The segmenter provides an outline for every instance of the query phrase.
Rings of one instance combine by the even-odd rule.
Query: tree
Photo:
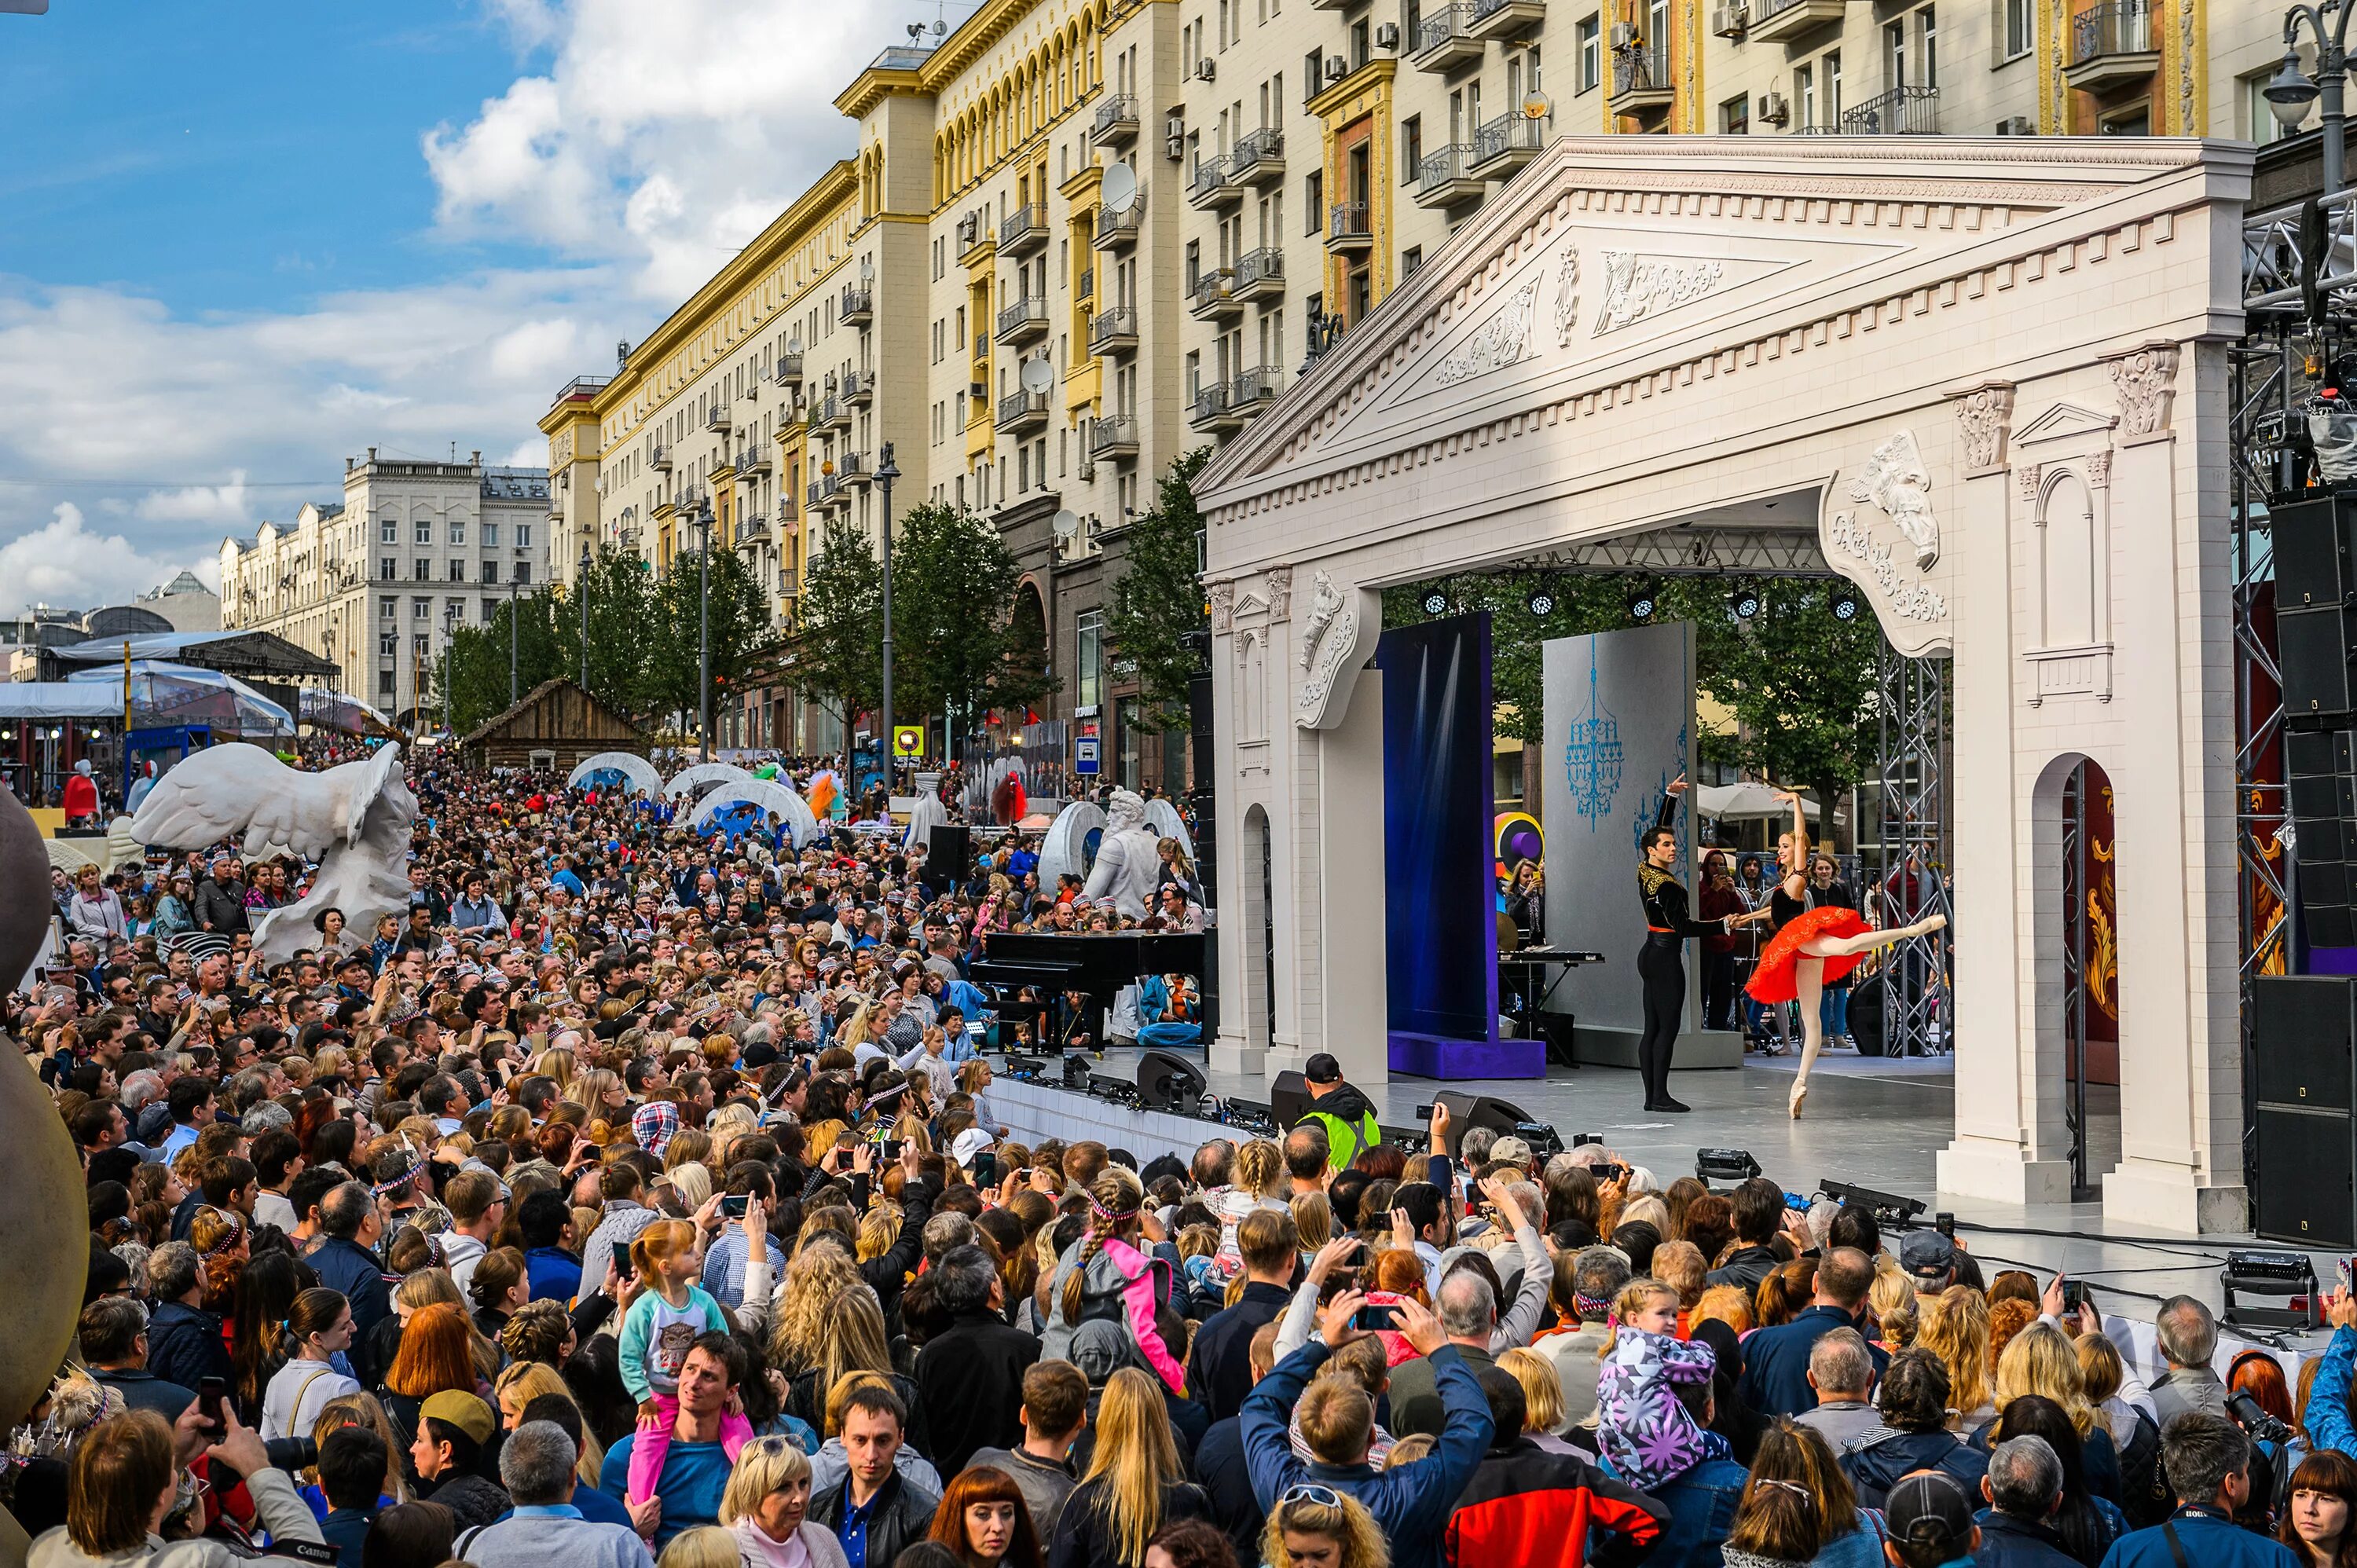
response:
[[[1156,508],[1135,520],[1124,531],[1125,568],[1114,587],[1106,613],[1106,636],[1119,656],[1135,667],[1147,724],[1168,730],[1186,724],[1189,682],[1199,669],[1200,658],[1188,638],[1209,630],[1205,599],[1199,574],[1203,524],[1190,486],[1211,456],[1211,447],[1200,447],[1178,458],[1160,480]]]
[[[803,572],[799,628],[792,639],[788,666],[793,679],[818,699],[834,705],[848,736],[858,714],[881,706],[881,569],[866,532],[841,516],[828,520]]]
[[[447,659],[450,672],[451,717],[455,733],[464,736],[511,705],[511,691],[519,697],[552,677],[567,672],[570,644],[560,640],[553,623],[559,605],[554,588],[544,586],[529,596],[500,603],[489,623],[455,628]],[[516,623],[511,684],[510,620]],[[443,661],[437,660],[435,674],[438,683]],[[434,700],[438,702],[442,694],[436,684]]]
[[[906,693],[908,712],[942,714],[953,736],[976,730],[989,710],[1028,703],[1054,688],[1040,626],[1013,613],[1021,572],[993,524],[971,511],[940,503],[925,503],[904,513],[896,551],[894,587],[896,706]]]
[[[748,671],[774,651],[780,636],[771,623],[767,596],[756,575],[737,551],[720,547],[710,552],[706,623],[707,585],[698,551],[680,553],[653,587],[653,629],[644,682],[650,709],[655,714],[674,715],[681,730],[694,724],[700,714],[699,670],[707,662],[717,710],[724,692],[741,689]]]
[[[653,578],[648,564],[633,553],[604,548],[597,553],[585,581],[589,620],[587,684],[591,693],[612,709],[637,718],[653,712],[646,680],[654,637]],[[576,600],[567,605],[576,673],[579,668],[578,630],[581,606]]]
[[[1563,575],[1512,571],[1494,575],[1463,575],[1386,590],[1383,596],[1385,626],[1403,626],[1428,618],[1423,601],[1436,590],[1448,599],[1451,614],[1486,610],[1491,615],[1493,727],[1498,736],[1537,744],[1543,737],[1543,643],[1548,639],[1628,626],[1627,579],[1597,575]],[[1543,590],[1554,598],[1549,613],[1540,618],[1529,608],[1534,593]]]

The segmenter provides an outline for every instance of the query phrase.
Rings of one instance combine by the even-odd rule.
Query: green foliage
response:
[[[880,706],[881,664],[881,568],[866,532],[840,515],[828,520],[804,569],[798,629],[784,664],[791,676],[819,700],[833,705],[848,734],[857,715]]]
[[[1160,480],[1157,507],[1130,523],[1125,533],[1125,569],[1114,587],[1106,613],[1106,632],[1119,656],[1135,666],[1147,725],[1168,729],[1185,725],[1189,682],[1200,660],[1184,639],[1209,628],[1199,568],[1202,521],[1190,486],[1211,456],[1211,447],[1200,447],[1178,458]]]
[[[635,553],[607,548],[597,555],[586,581],[589,618],[587,686],[592,694],[613,709],[634,717],[645,716],[652,708],[646,688],[649,652],[653,638],[653,578],[650,567]],[[568,615],[576,642],[574,672],[578,679],[579,603],[568,605]]]
[[[1385,627],[1411,625],[1427,618],[1422,602],[1436,587],[1448,597],[1451,614],[1489,610],[1492,622],[1493,726],[1498,736],[1537,743],[1543,738],[1542,645],[1546,639],[1615,628],[1630,624],[1626,607],[1631,580],[1603,575],[1558,575],[1532,572],[1509,572],[1492,575],[1462,575],[1386,590],[1383,597]],[[1543,619],[1531,614],[1528,602],[1534,590],[1543,587],[1555,597],[1554,610]]]
[[[926,503],[906,511],[896,528],[894,573],[895,717],[929,714],[949,716],[955,734],[974,732],[990,709],[1019,707],[1054,689],[1041,625],[1013,612],[1021,573],[994,525],[975,513],[942,503]]]
[[[456,628],[447,656],[451,687],[451,715],[456,732],[463,736],[510,706],[511,702],[554,676],[574,673],[578,646],[577,628],[567,637],[561,616],[570,598],[553,586],[544,586],[529,596],[500,604],[490,624]],[[436,662],[433,700],[439,719],[441,661]],[[511,682],[511,620],[514,628],[512,687]]]
[[[703,617],[707,587],[700,552],[679,554],[653,587],[651,629],[642,685],[647,711],[672,717],[682,731],[691,730],[698,719],[700,656],[705,627]],[[708,584],[708,668],[713,685],[712,707],[718,709],[755,664],[774,651],[780,638],[771,624],[767,596],[752,569],[737,551],[721,548],[710,552]]]

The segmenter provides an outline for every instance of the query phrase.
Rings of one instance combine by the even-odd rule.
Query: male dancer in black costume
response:
[[[1729,929],[1726,921],[1698,921],[1690,918],[1689,892],[1672,874],[1679,863],[1680,850],[1672,823],[1686,781],[1682,775],[1666,787],[1655,826],[1646,831],[1641,842],[1638,885],[1648,932],[1636,961],[1643,991],[1644,1026],[1637,1053],[1646,1096],[1644,1109],[1651,1112],[1686,1112],[1691,1108],[1670,1097],[1667,1079],[1687,992],[1683,944],[1690,938],[1710,935]]]

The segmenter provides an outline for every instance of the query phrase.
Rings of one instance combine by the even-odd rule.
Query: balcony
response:
[[[813,409],[811,428],[821,433],[845,431],[850,428],[852,418],[850,407],[839,394],[830,393]]]
[[[998,252],[1010,258],[1026,256],[1045,246],[1049,237],[1048,209],[1044,204],[1035,203],[1012,209],[1000,226],[998,235]]]
[[[1613,61],[1613,88],[1608,105],[1615,114],[1640,114],[1649,111],[1668,109],[1674,100],[1674,88],[1666,41],[1657,46],[1641,42],[1615,51]],[[1800,0],[1800,4],[1813,4],[1816,0]],[[1833,0],[1837,6],[1844,0]]]
[[[1093,242],[1096,249],[1119,252],[1131,250],[1137,242],[1141,229],[1144,200],[1142,193],[1125,210],[1100,209],[1095,225]]]
[[[707,414],[705,426],[709,431],[726,432],[730,427],[730,411],[728,405],[716,403]]]
[[[1545,0],[1473,0],[1473,16],[1470,28],[1472,36],[1481,40],[1519,38],[1534,31],[1544,23],[1546,11]]]
[[[1231,387],[1222,381],[1200,388],[1194,398],[1189,415],[1189,424],[1198,430],[1222,431],[1236,428],[1242,422],[1230,411]]]
[[[1130,416],[1105,416],[1092,420],[1089,434],[1089,453],[1092,461],[1134,460],[1139,454],[1139,435],[1137,421]]]
[[[873,470],[867,455],[859,451],[844,454],[837,465],[837,477],[845,486],[866,487],[873,478]]]
[[[1749,41],[1766,43],[1789,39],[1829,23],[1839,22],[1845,14],[1846,0],[1749,0],[1750,18],[1746,37]]]
[[[1543,151],[1549,130],[1545,117],[1534,117],[1516,111],[1500,116],[1480,126],[1476,133],[1469,171],[1482,179],[1507,179]]]
[[[1229,184],[1257,188],[1282,181],[1286,170],[1282,131],[1265,126],[1242,137],[1230,158]]]
[[[802,356],[799,354],[780,354],[777,357],[774,381],[780,388],[798,388],[802,379]]]
[[[1237,262],[1231,291],[1233,298],[1242,303],[1266,297],[1281,297],[1284,290],[1283,252],[1275,247],[1266,247],[1247,253]]]
[[[1471,172],[1474,146],[1469,143],[1458,143],[1433,149],[1423,156],[1416,167],[1414,198],[1418,205],[1428,209],[1448,209],[1482,197],[1485,181]]]
[[[1840,128],[1842,134],[1936,134],[1939,88],[1928,86],[1901,86],[1842,113]]]
[[[865,328],[871,324],[874,313],[873,289],[862,286],[845,286],[840,298],[838,314],[841,324],[851,327]]]
[[[2103,92],[2150,81],[2161,60],[2153,33],[2149,0],[2103,0],[2073,17],[2072,52],[2063,74],[2072,90]]]
[[[1124,145],[1135,139],[1139,133],[1140,124],[1138,102],[1135,95],[1122,94],[1109,98],[1100,104],[1093,118],[1091,135],[1093,145],[1100,147]]]
[[[1418,69],[1439,72],[1448,72],[1465,63],[1480,59],[1485,52],[1485,42],[1470,31],[1475,7],[1471,3],[1445,5],[1422,16],[1413,44],[1412,63]]]
[[[735,529],[733,543],[739,547],[767,545],[770,540],[770,531],[768,520],[763,514],[752,514],[739,519]]]
[[[1135,352],[1138,346],[1138,328],[1136,313],[1133,307],[1120,306],[1099,313],[1092,319],[1089,342],[1092,353],[1112,356],[1125,356]]]
[[[1092,266],[1082,271],[1075,286],[1074,296],[1076,304],[1087,304],[1094,301],[1096,291],[1096,274]]]
[[[1228,159],[1215,155],[1200,158],[1189,181],[1188,198],[1189,204],[1199,209],[1211,209],[1223,204],[1232,198],[1241,199],[1241,190],[1229,186],[1227,177]]]
[[[841,384],[840,396],[847,406],[860,408],[871,406],[875,398],[876,378],[873,373],[864,374],[855,369],[845,372]]]
[[[1201,274],[1190,289],[1189,312],[1196,319],[1221,319],[1233,317],[1241,313],[1243,306],[1234,296],[1233,286],[1236,275],[1232,268],[1219,268]]]
[[[996,426],[1000,433],[1019,436],[1045,427],[1049,415],[1049,394],[1017,391],[1000,399],[997,403]]]
[[[649,467],[657,472],[668,473],[673,470],[673,461],[670,448],[663,446],[657,446],[654,449],[650,460]]]
[[[1042,296],[1026,296],[1007,306],[997,314],[994,340],[1002,345],[1020,345],[1045,335],[1049,328],[1048,301]]]
[[[1229,412],[1239,422],[1258,413],[1275,401],[1279,392],[1280,372],[1273,368],[1263,367],[1246,371],[1235,378],[1230,387]]]
[[[734,465],[737,473],[741,476],[766,476],[771,471],[772,460],[765,447],[758,442],[748,446],[738,454]]]
[[[1329,251],[1343,253],[1361,253],[1372,250],[1373,244],[1370,204],[1364,201],[1335,203],[1330,209],[1327,244]]]

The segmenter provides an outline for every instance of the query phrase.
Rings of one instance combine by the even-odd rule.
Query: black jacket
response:
[[[1084,1482],[1070,1497],[1060,1518],[1048,1556],[1048,1568],[1137,1568],[1137,1564],[1124,1557],[1108,1519],[1095,1504],[1105,1484],[1100,1479]],[[1161,1525],[1191,1519],[1212,1519],[1204,1492],[1190,1483],[1179,1482],[1165,1487],[1162,1498]]]
[[[1992,1509],[1982,1513],[1977,1520],[1982,1532],[1981,1546],[1972,1558],[1976,1568],[2077,1568],[2076,1561],[2062,1550],[2058,1534],[2046,1525],[2018,1520]]]
[[[1006,1324],[986,1306],[957,1316],[949,1330],[926,1342],[914,1362],[919,1402],[932,1446],[929,1455],[944,1477],[963,1471],[975,1449],[985,1447],[1018,1448],[1025,1437],[1020,1416],[1023,1374],[1040,1359],[1039,1338]]]
[[[164,1416],[167,1423],[176,1422],[196,1397],[191,1389],[163,1379],[151,1372],[131,1369],[111,1369],[91,1368],[91,1374],[98,1382],[121,1393],[131,1411],[153,1411]]]
[[[200,1379],[207,1376],[232,1380],[231,1361],[222,1334],[222,1319],[219,1315],[176,1301],[167,1301],[156,1309],[148,1325],[148,1369],[156,1377],[188,1389],[196,1389]]]
[[[1198,1445],[1193,1471],[1210,1503],[1211,1516],[1234,1548],[1239,1563],[1255,1562],[1266,1515],[1254,1496],[1243,1444],[1240,1418],[1232,1416],[1215,1423]]]
[[[1965,1487],[1968,1497],[1977,1497],[1981,1480],[1986,1476],[1988,1455],[1946,1432],[1904,1433],[1886,1429],[1855,1439],[1856,1445],[1841,1458],[1842,1466],[1857,1491],[1860,1509],[1885,1509],[1888,1490],[1901,1477],[1920,1468],[1944,1471]]]
[[[195,891],[192,915],[200,929],[211,929],[225,936],[249,929],[247,915],[243,902],[244,884],[236,881],[225,886],[210,875],[199,882]]]
[[[1234,1305],[1224,1308],[1205,1320],[1196,1333],[1187,1366],[1188,1395],[1204,1407],[1214,1423],[1237,1415],[1252,1384],[1249,1353],[1252,1339],[1260,1327],[1284,1314],[1291,1296],[1283,1286],[1250,1282]]]
[[[904,1548],[926,1537],[939,1498],[908,1482],[896,1468],[878,1493],[868,1519],[866,1561],[879,1567],[893,1563]],[[810,1498],[809,1517],[839,1534],[846,1509],[850,1482],[846,1481]]]
[[[507,1493],[497,1484],[479,1475],[466,1474],[451,1477],[432,1487],[425,1498],[450,1509],[459,1532],[491,1523],[511,1510],[512,1504]]]

